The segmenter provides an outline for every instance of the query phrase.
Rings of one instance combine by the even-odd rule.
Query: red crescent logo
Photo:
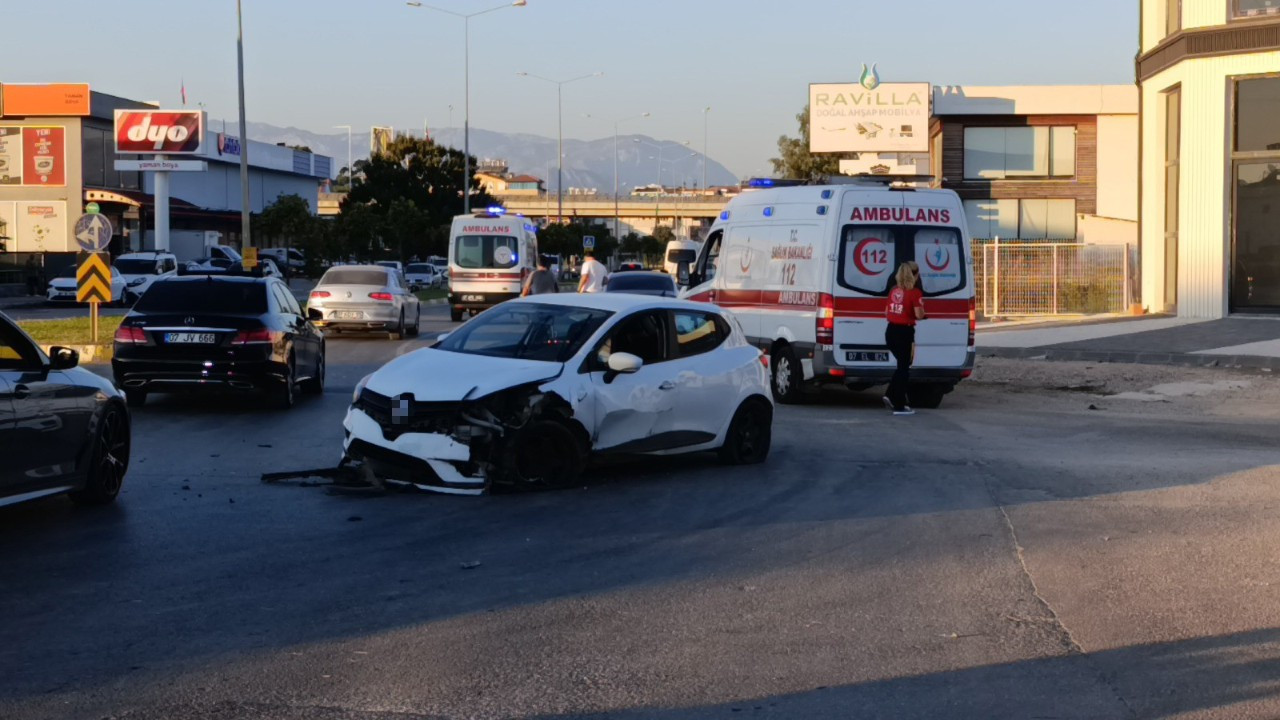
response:
[[[883,245],[883,241],[877,238],[865,238],[857,243],[854,249],[854,262],[855,266],[862,274],[870,276],[878,275],[884,270],[878,271],[873,271],[866,266],[863,261],[863,251],[867,245],[874,243]]]
[[[752,260],[749,249],[744,249],[739,264],[741,272],[747,274],[749,270]]]
[[[928,267],[936,272],[940,272],[946,269],[950,263],[950,251],[942,247],[938,241],[935,241],[935,248],[925,253],[925,262]]]

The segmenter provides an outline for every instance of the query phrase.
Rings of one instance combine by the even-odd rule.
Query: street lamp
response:
[[[408,6],[416,8],[425,8],[464,19],[464,78],[465,92],[464,115],[464,176],[463,180],[464,214],[470,214],[470,203],[472,175],[470,165],[469,134],[469,20],[473,17],[493,12],[510,7],[523,7],[527,5],[526,0],[514,0],[510,3],[467,14],[457,12],[414,1],[406,2]]]
[[[663,146],[648,142],[637,138],[633,138],[633,142],[655,149],[658,153],[656,157],[658,166],[657,191],[655,198],[655,232],[659,221],[660,214],[659,214],[661,198],[663,188],[661,180],[662,174],[663,152],[667,149]],[[690,145],[690,141],[685,141],[679,144],[686,148]],[[685,159],[696,156],[696,153],[690,153]],[[673,217],[673,225],[674,227],[676,218]]]
[[[615,213],[614,236],[615,240],[620,239],[619,178],[619,154],[618,150],[619,128],[620,123],[632,120],[650,117],[651,113],[645,112],[640,114],[616,120],[614,124],[615,131],[614,136],[614,170],[613,193],[615,208]]]
[[[336,129],[346,129],[348,136],[348,194],[353,188],[354,170],[352,166],[352,125],[338,125],[332,126]]]
[[[247,133],[245,102],[243,48],[243,34],[241,0],[237,0],[237,29],[238,107],[239,133],[241,137],[240,150],[240,173],[242,206],[241,215],[242,235],[241,244],[244,249],[250,247],[250,196],[248,160],[249,144]],[[157,173],[157,184],[160,176],[165,176],[164,236],[165,249],[168,249],[168,184],[167,173]],[[157,207],[158,214],[161,209]]]
[[[564,85],[586,79],[603,76],[604,72],[598,72],[565,80],[557,80],[525,72],[517,72],[518,76],[537,79],[553,84],[557,86],[558,119],[558,153],[559,159],[557,179],[557,198],[558,202],[557,209],[558,222],[563,224],[563,155],[562,110],[562,89]]]
[[[707,175],[708,121],[709,113],[712,108],[708,106],[703,110],[704,118],[704,141],[702,157],[702,189],[704,193],[707,191]]]

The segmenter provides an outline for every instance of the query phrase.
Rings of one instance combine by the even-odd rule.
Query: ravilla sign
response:
[[[116,153],[123,154],[193,155],[202,154],[204,142],[204,111],[128,110],[115,110],[115,131]]]
[[[860,80],[856,83],[811,84],[809,90],[809,119],[810,153],[862,152],[894,152],[917,153],[928,152],[932,86],[928,83],[881,83],[875,65],[869,71],[864,64]]]

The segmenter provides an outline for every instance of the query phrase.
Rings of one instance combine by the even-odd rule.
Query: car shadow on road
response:
[[[1042,658],[842,685],[818,686],[806,690],[680,707],[638,707],[596,712],[528,716],[533,720],[699,720],[724,717],[804,718],[808,720],[893,718],[899,720],[1034,718],[1061,720],[1099,720],[1107,718],[1164,718],[1211,711],[1214,717],[1236,717],[1247,713],[1239,705],[1261,700],[1280,700],[1280,629],[1268,629]],[[1250,706],[1250,717],[1275,717],[1275,712]],[[714,687],[707,694],[720,694]]]

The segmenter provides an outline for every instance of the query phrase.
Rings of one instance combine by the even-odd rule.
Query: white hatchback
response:
[[[565,294],[515,299],[485,311],[430,347],[396,358],[359,382],[344,422],[346,459],[362,462],[377,478],[444,492],[478,495],[495,483],[555,487],[572,486],[595,454],[670,454],[717,450],[722,460],[735,465],[764,462],[770,447],[773,408],[761,352],[748,343],[735,319],[717,306],[671,299],[619,294]]]

